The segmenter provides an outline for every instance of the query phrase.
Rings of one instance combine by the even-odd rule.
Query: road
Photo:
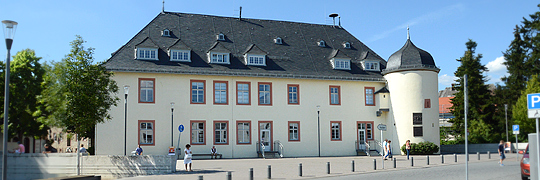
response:
[[[374,179],[380,180],[391,179],[407,180],[428,179],[446,180],[465,179],[465,164],[454,164],[452,165],[422,167],[411,169],[406,169],[391,171],[377,172],[373,172],[358,174],[332,177],[314,178],[320,180],[341,180]],[[505,166],[501,166],[495,161],[473,162],[469,163],[469,180],[487,180],[494,179],[516,180],[521,179],[519,162],[515,161],[504,161]]]

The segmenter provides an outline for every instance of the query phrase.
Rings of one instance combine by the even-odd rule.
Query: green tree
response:
[[[110,78],[114,75],[106,70],[101,64],[95,64],[93,56],[94,48],[89,48],[85,49],[84,45],[85,41],[80,36],[76,36],[76,39],[70,43],[72,48],[70,52],[61,62],[53,63],[50,73],[48,73],[44,84],[47,88],[40,97],[40,101],[43,105],[40,109],[42,114],[46,114],[39,119],[49,124],[65,128],[66,132],[71,132],[79,135],[79,137],[87,137],[95,140],[95,125],[111,118],[108,112],[111,106],[116,106],[119,98],[114,95],[119,91],[115,81]]]
[[[533,75],[527,83],[527,86],[525,90],[521,95],[517,101],[513,108],[514,112],[512,118],[514,119],[514,123],[520,125],[520,135],[518,136],[521,141],[524,141],[528,139],[527,135],[530,133],[535,133],[535,119],[528,118],[527,95],[527,94],[538,93],[540,92],[540,79],[539,75]]]
[[[522,28],[520,28],[520,33],[522,34],[526,49],[528,54],[527,56],[526,63],[532,68],[522,69],[529,72],[529,78],[531,75],[535,75],[540,73],[540,34],[539,35],[540,29],[540,12],[538,11],[533,14],[528,15],[531,19],[523,18],[522,24]],[[540,7],[540,4],[536,6]]]
[[[39,62],[41,58],[36,56],[34,50],[26,49],[18,52],[14,57],[10,65],[10,84],[9,125],[10,135],[15,135],[20,139],[24,136],[31,136],[38,137],[45,136],[47,133],[48,127],[36,120],[37,119],[33,115],[37,108],[37,101],[36,97],[41,94],[42,90],[41,85],[45,71]],[[2,80],[0,83],[1,88],[0,93],[2,94],[0,101],[4,102],[4,95],[5,75],[4,71],[0,76]],[[0,61],[0,67],[3,71],[7,65]],[[3,114],[4,106],[3,102],[0,106]]]
[[[466,50],[463,57],[456,60],[462,63],[455,73],[455,77],[460,77],[456,82],[455,89],[458,91],[455,96],[451,101],[452,105],[451,112],[455,117],[449,121],[453,123],[452,128],[454,135],[460,137],[464,137],[465,130],[464,129],[464,83],[463,78],[466,73],[468,76],[467,88],[468,92],[468,126],[470,134],[469,139],[472,143],[481,143],[491,141],[489,134],[491,134],[493,121],[492,117],[494,109],[493,108],[489,101],[491,95],[486,84],[485,86],[486,78],[483,74],[487,71],[486,67],[480,63],[482,56],[481,54],[475,55],[475,50],[478,44],[470,39],[466,44]]]

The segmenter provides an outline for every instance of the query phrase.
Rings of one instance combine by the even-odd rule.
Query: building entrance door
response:
[[[271,129],[271,123],[266,123],[266,122],[264,123],[259,123],[260,125],[260,141],[264,146],[265,147],[264,151],[270,151],[272,150],[272,146]]]
[[[358,124],[358,147],[359,145],[358,149],[363,150],[367,149],[366,148],[366,139],[365,128],[365,124],[361,123],[362,124]]]

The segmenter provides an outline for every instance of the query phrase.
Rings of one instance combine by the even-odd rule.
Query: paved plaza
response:
[[[268,179],[268,166],[271,165],[271,179],[308,179],[326,177],[333,177],[357,174],[360,173],[376,173],[388,171],[404,170],[415,168],[424,168],[438,166],[461,164],[465,164],[465,154],[457,154],[457,163],[454,159],[454,155],[449,155],[444,155],[444,164],[442,163],[440,155],[433,155],[429,156],[429,166],[427,163],[427,156],[423,155],[410,156],[414,158],[414,166],[411,166],[411,162],[404,156],[394,156],[396,159],[396,168],[394,168],[394,161],[388,160],[384,161],[384,169],[381,157],[352,156],[342,157],[316,157],[294,158],[262,159],[217,159],[193,160],[193,172],[186,172],[183,166],[183,161],[179,160],[177,166],[177,172],[172,174],[162,175],[153,175],[123,178],[132,180],[155,179],[191,179],[196,180],[201,176],[205,179],[227,179],[227,173],[231,171],[232,179],[249,179],[250,175],[250,168],[253,168],[253,175],[254,179]],[[481,154],[479,161],[477,154],[470,154],[470,159],[469,163],[474,163],[490,161],[497,164],[498,158],[498,154],[491,154],[491,159],[489,159],[487,154]],[[504,161],[516,161],[516,154],[507,154],[507,159]],[[299,164],[302,163],[302,176],[299,176]],[[327,173],[327,163],[330,162],[330,174]],[[355,164],[355,171],[352,173],[352,160]],[[374,159],[376,159],[376,170],[374,170]]]

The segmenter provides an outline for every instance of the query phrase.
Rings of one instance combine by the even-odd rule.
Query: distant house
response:
[[[339,156],[354,155],[368,147],[380,149],[377,145],[383,139],[392,139],[394,152],[400,152],[399,147],[409,139],[413,142],[429,141],[439,144],[439,125],[437,120],[438,110],[433,105],[439,104],[437,90],[439,69],[429,53],[416,47],[408,37],[404,46],[390,57],[388,62],[343,28],[338,26],[281,21],[213,16],[209,15],[165,12],[159,14],[131,39],[119,48],[104,65],[110,71],[114,72],[114,78],[120,87],[128,87],[127,99],[120,93],[120,98],[127,104],[111,108],[112,120],[96,126],[96,154],[129,154],[139,143],[147,154],[167,154],[169,146],[181,146],[190,143],[194,153],[208,153],[214,144],[224,158],[242,158],[257,157],[263,153],[276,151],[287,157],[312,156]],[[186,127],[180,137],[178,128],[181,124]],[[386,130],[381,134],[378,125],[386,125]],[[127,143],[127,153],[123,150]],[[127,133],[127,142],[123,141]]]

